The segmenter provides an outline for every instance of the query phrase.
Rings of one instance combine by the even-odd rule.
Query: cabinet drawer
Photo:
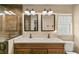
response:
[[[33,48],[32,50],[31,48],[31,53],[34,54],[48,54],[48,49],[46,48]]]
[[[64,52],[65,54],[64,49],[48,49],[48,53],[51,54],[64,54]]]
[[[64,48],[64,44],[14,44],[14,48]]]

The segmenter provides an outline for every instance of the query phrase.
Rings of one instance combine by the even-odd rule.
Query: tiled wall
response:
[[[4,35],[7,36],[8,38],[5,39],[7,39],[22,34],[22,14],[21,14],[22,13],[22,5],[6,5],[6,4],[5,5],[0,5],[7,9],[8,11],[12,11],[17,14],[16,15],[18,17],[18,25],[17,25],[18,30],[16,32],[13,32],[13,31],[10,32],[8,31],[6,32],[4,28],[4,33],[0,35]],[[3,21],[6,22],[6,23],[9,24],[9,23],[7,23],[9,21],[10,22],[10,19],[15,19],[10,17],[8,17],[8,19],[7,18],[5,20],[7,19],[7,22],[6,21]],[[14,26],[14,21],[12,21]],[[9,34],[11,37],[9,37]],[[15,20],[16,21],[16,20]],[[4,27],[5,27],[5,26]]]

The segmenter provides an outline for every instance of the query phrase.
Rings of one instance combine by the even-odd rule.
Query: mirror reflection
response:
[[[55,15],[53,14],[51,15],[41,15],[41,30],[44,31],[54,31],[55,29]]]
[[[37,14],[35,15],[24,15],[24,31],[37,31],[38,29],[38,15]]]

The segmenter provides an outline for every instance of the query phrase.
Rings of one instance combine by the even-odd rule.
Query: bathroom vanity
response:
[[[8,53],[10,54],[14,54],[12,53],[17,54],[63,54],[69,51],[73,51],[74,49],[74,45],[73,41],[63,41],[63,40],[56,37],[50,37],[50,34],[51,32],[54,33],[53,31],[55,30],[55,20],[56,22],[55,18],[55,14],[50,15],[52,16],[46,15],[41,15],[41,13],[39,13],[35,15],[29,15],[31,16],[24,14],[23,15],[23,21],[22,19],[23,25],[22,23],[23,27],[22,30],[23,28],[23,35],[19,36],[8,41],[9,45],[8,43],[9,48],[8,46]],[[50,32],[48,33],[49,35],[46,34],[42,35],[43,33],[41,32]],[[34,35],[36,34],[34,34],[35,32],[39,34]],[[35,35],[35,37],[33,36]],[[40,37],[41,36],[43,37]]]
[[[73,51],[74,47],[74,43],[71,41],[64,41],[58,38],[27,38],[26,36],[22,35],[21,36],[14,38],[8,41],[8,53],[11,54],[15,53],[16,54],[63,54],[67,51]]]
[[[64,43],[15,43],[14,46],[14,53],[17,54],[64,54],[65,53],[64,48]]]

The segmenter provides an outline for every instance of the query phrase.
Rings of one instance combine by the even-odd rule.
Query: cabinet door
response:
[[[21,43],[17,44],[14,44],[14,53],[17,54],[63,54],[64,52],[64,44],[24,44],[26,43],[22,44],[23,43],[19,44]]]
[[[48,53],[48,49],[46,48],[34,48],[32,49],[31,50],[31,54],[47,54]]]
[[[31,53],[31,49],[30,48],[28,49],[22,49],[18,48],[20,49],[15,49],[14,52],[16,54],[30,54]]]
[[[63,49],[57,48],[59,49],[48,49],[48,53],[51,54],[64,54],[65,52],[64,51],[64,47]]]

